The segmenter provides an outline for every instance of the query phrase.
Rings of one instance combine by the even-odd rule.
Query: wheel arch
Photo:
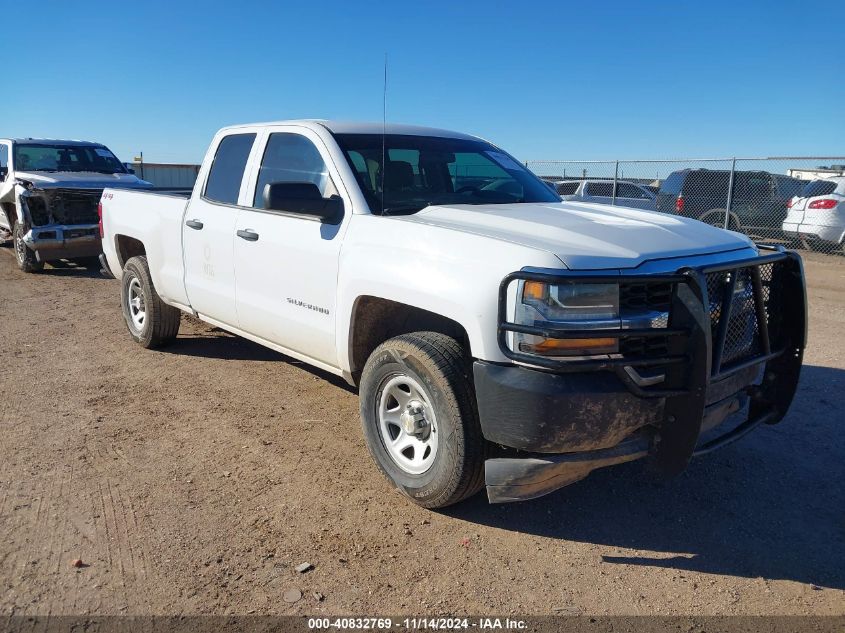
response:
[[[372,351],[385,341],[400,335],[420,331],[428,331],[440,333],[451,337],[458,341],[471,356],[472,352],[471,340],[466,328],[456,319],[416,306],[372,295],[361,295],[354,300],[349,325],[347,347],[349,370],[353,383],[357,385],[364,366]]]
[[[17,205],[13,202],[4,202],[0,204],[0,208],[3,212],[9,224],[9,232],[11,232],[14,227],[17,217]]]
[[[119,262],[121,270],[127,261],[132,257],[137,256],[146,256],[146,250],[145,246],[141,240],[122,234],[115,235],[115,249]]]
[[[743,226],[737,213],[731,211],[727,213],[729,219],[728,229],[731,230],[742,231]],[[708,224],[708,218],[715,215],[722,216],[726,213],[726,209],[722,208],[714,208],[706,211],[698,217],[699,220]],[[733,222],[734,228],[730,227]]]

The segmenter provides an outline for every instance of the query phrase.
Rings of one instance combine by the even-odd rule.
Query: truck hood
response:
[[[31,182],[37,188],[52,188],[56,187],[69,188],[101,189],[106,187],[129,188],[149,188],[154,186],[150,183],[142,180],[132,174],[105,174],[94,172],[56,172],[34,171],[15,171],[14,176],[18,179]]]
[[[589,203],[562,202],[558,203],[527,203],[504,205],[473,205],[433,206],[401,219],[480,235],[554,253],[569,269],[593,270],[598,269],[632,268],[651,260],[718,253],[746,248],[754,244],[747,237],[708,225],[698,221],[664,213]]]

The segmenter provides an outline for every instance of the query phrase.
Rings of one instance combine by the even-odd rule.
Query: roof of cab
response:
[[[245,124],[229,126],[222,130],[236,129],[244,127],[279,125],[303,125],[307,127],[321,126],[333,133],[342,134],[386,134],[421,136],[432,136],[446,138],[455,138],[473,140],[479,140],[478,137],[458,132],[443,129],[394,123],[370,122],[339,121],[315,119],[300,119],[298,120],[286,120]]]
[[[60,144],[68,146],[90,146],[105,147],[100,143],[88,141],[80,140],[54,139],[38,138],[4,138],[0,140],[7,141],[14,143],[24,143],[30,145],[51,145]]]

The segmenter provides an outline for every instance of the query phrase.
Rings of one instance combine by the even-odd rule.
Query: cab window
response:
[[[281,182],[312,183],[316,185],[324,197],[329,197],[336,192],[331,181],[326,164],[315,145],[308,139],[302,135],[290,133],[273,133],[269,137],[261,163],[253,199],[253,207],[264,208],[263,199],[264,190],[267,184]],[[358,164],[355,170],[359,171],[362,165]]]
[[[212,201],[233,205],[237,204],[242,180],[249,155],[256,136],[255,132],[245,134],[234,134],[224,137],[218,146],[206,184],[205,197]]]

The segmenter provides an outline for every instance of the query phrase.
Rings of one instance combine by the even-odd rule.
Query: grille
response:
[[[620,339],[620,353],[627,357],[659,357],[668,355],[668,342],[666,337],[632,337]]]
[[[90,224],[98,222],[97,208],[102,192],[101,190],[79,190],[65,189],[56,189],[52,202],[52,214],[56,221],[67,224]]]
[[[647,311],[668,312],[671,306],[672,292],[672,284],[666,283],[656,283],[631,282],[620,284],[620,310],[624,313],[633,313]]]
[[[651,283],[638,281],[620,283],[620,315],[629,327],[660,328],[667,328],[672,299],[673,287],[672,283]],[[629,357],[660,357],[668,354],[668,341],[666,337],[631,337],[620,339],[620,353]]]
[[[721,355],[721,369],[725,369],[762,354],[760,330],[757,315],[757,308],[753,284],[753,271],[751,267],[707,274],[706,278],[712,339],[714,347],[714,355],[717,354],[718,336],[723,320],[727,318],[724,346]],[[763,307],[767,321],[772,349],[779,341],[777,320],[771,307],[777,303],[777,263],[759,266],[762,287]],[[726,296],[732,279],[736,279],[732,296]],[[714,367],[714,372],[720,369]]]

